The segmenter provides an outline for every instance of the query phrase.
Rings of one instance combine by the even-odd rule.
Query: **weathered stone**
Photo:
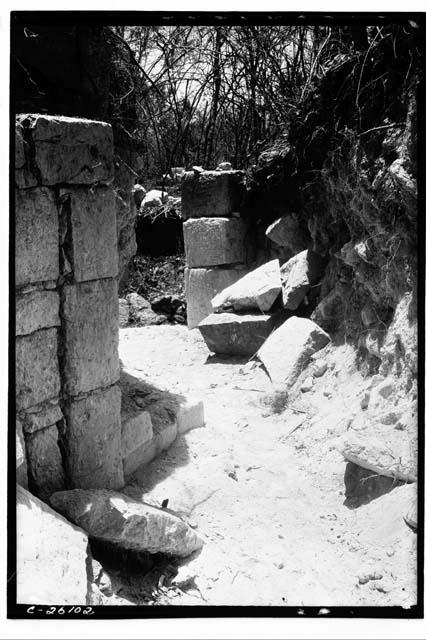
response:
[[[196,327],[202,319],[213,313],[213,308],[211,302],[212,298],[218,293],[241,278],[246,273],[246,269],[242,268],[209,268],[211,269],[197,268],[193,269],[185,268],[185,292],[187,304],[187,324],[189,329]]]
[[[240,211],[245,190],[244,183],[244,173],[240,171],[219,170],[219,171],[188,172],[184,174],[182,185],[182,214],[184,219],[190,218],[230,216],[233,211]]]
[[[55,327],[60,325],[59,312],[59,296],[57,292],[51,291],[34,291],[23,295],[18,295],[16,299],[16,321],[15,330],[17,336],[30,334],[40,329],[46,328]]]
[[[204,405],[201,400],[190,398],[186,398],[185,402],[180,406],[176,416],[177,420],[177,431],[181,434],[193,429],[202,427],[205,423],[204,414]]]
[[[310,239],[308,234],[302,230],[299,222],[294,214],[292,215],[284,216],[273,222],[267,229],[265,234],[271,241],[294,254],[301,252],[308,247],[310,243]]]
[[[152,438],[149,442],[142,444],[123,458],[123,471],[125,480],[128,480],[137,469],[143,465],[147,464],[153,460],[157,454],[157,450],[154,438]]]
[[[108,389],[95,392],[83,398],[76,398],[69,401],[64,408],[66,416],[67,428],[65,435],[65,442],[67,454],[67,468],[68,476],[73,486],[85,488],[95,488],[102,487],[116,489],[123,487],[123,479],[121,445],[121,418],[120,414],[121,400],[121,393],[118,386],[113,386]]]
[[[412,293],[407,293],[402,296],[395,310],[391,324],[390,324],[381,346],[380,355],[382,362],[380,373],[387,375],[393,371],[399,378],[403,372],[411,377],[416,376],[418,365],[417,340],[417,312]]]
[[[198,327],[209,349],[213,352],[221,354],[242,355],[251,356],[255,354],[269,335],[273,330],[277,319],[275,314],[245,314],[243,315],[226,313],[220,314],[212,314],[200,322]]]
[[[201,218],[187,220],[183,225],[184,242],[187,266],[194,267],[217,266],[236,263],[246,263],[249,254],[248,229],[246,224],[242,219],[234,218],[219,218]]]
[[[311,286],[315,285],[321,276],[323,271],[324,261],[319,255],[310,250],[305,250],[296,255],[281,267],[281,273],[283,288],[283,305],[285,309],[295,310],[300,305]]]
[[[37,186],[37,181],[36,177],[30,170],[28,160],[29,156],[26,142],[24,141],[23,130],[22,126],[18,123],[16,123],[15,132],[15,182],[17,187],[22,188],[27,188]]]
[[[293,316],[287,320],[277,329],[269,337],[258,352],[258,356],[263,363],[274,385],[279,388],[288,388],[292,386],[314,353],[324,347],[330,340],[329,336],[318,326],[310,320]]]
[[[16,240],[15,267],[15,281],[17,286],[48,280],[56,280],[59,275],[59,259],[58,212],[52,190],[44,188],[36,188],[24,190],[16,190],[15,203],[15,219],[16,223],[15,236]]]
[[[25,413],[22,420],[25,433],[32,433],[41,429],[44,429],[55,424],[61,420],[62,420],[63,416],[62,412],[57,400],[53,400],[26,409]]]
[[[60,189],[61,207],[62,215],[67,217],[72,239],[72,267],[75,281],[80,282],[118,276],[118,260],[115,197],[112,189],[105,187],[93,187],[89,188],[76,186]]]
[[[168,193],[160,190],[153,189],[147,192],[144,198],[141,203],[141,210],[148,210],[152,208],[160,207],[167,202],[168,198]]]
[[[158,423],[153,425],[154,437],[154,442],[156,451],[156,455],[158,455],[164,450],[170,447],[176,438],[178,433],[177,428],[177,421],[173,419],[173,421],[160,424]]]
[[[232,170],[232,166],[230,162],[221,162],[215,170],[216,171],[230,171]]]
[[[60,391],[60,382],[57,352],[57,329],[46,329],[27,336],[16,338],[16,402],[18,409],[29,407],[37,404],[45,400],[57,397]]]
[[[312,376],[309,376],[309,377],[305,379],[300,388],[302,392],[306,392],[311,391],[314,385],[314,380]]]
[[[179,518],[165,510],[135,500],[121,493],[103,490],[77,490],[58,492],[49,499],[53,507],[87,531],[91,537],[112,543],[127,549],[151,553],[162,553],[174,556],[185,557],[200,549],[203,543],[195,531]]]
[[[316,360],[314,367],[313,374],[315,377],[319,377],[323,376],[326,371],[327,371],[328,365],[327,361],[321,358]]]
[[[417,489],[417,485],[415,485],[416,493],[412,497],[409,504],[406,512],[403,517],[405,521],[412,529],[417,530],[418,518],[418,502]]]
[[[239,280],[222,291],[213,298],[211,302],[214,311],[217,312],[229,310],[238,311],[257,309],[264,312],[269,311],[281,290],[281,284],[279,260],[272,260],[245,275]]]
[[[75,285],[69,285],[64,287],[63,321],[65,330],[65,340],[64,387],[67,394],[74,395],[110,385],[117,381],[119,377],[118,338],[118,300],[117,283],[112,280],[101,280]]]
[[[48,605],[85,605],[91,603],[88,597],[88,577],[86,567],[90,554],[87,534],[72,524],[26,490],[18,486],[16,519],[17,533],[16,562],[17,604]]]
[[[151,309],[151,306],[148,300],[147,300],[140,295],[135,292],[133,292],[125,296],[130,308],[130,314],[131,316],[142,310],[147,309]]]
[[[56,426],[52,426],[47,428],[25,436],[27,455],[29,477],[32,485],[35,489],[38,496],[44,498],[65,487],[65,477],[62,463],[62,459],[58,443],[59,434]]]
[[[29,135],[31,135],[35,151],[34,160],[42,185],[73,184],[92,184],[98,182],[108,182],[112,180],[114,174],[113,155],[113,138],[111,125],[98,121],[60,116],[36,115],[20,116],[23,125],[29,127]]]
[[[28,477],[27,464],[25,443],[22,429],[22,425],[19,419],[16,419],[16,482],[23,487],[28,488]]]
[[[141,446],[151,441],[153,437],[153,432],[150,414],[148,411],[141,411],[134,414],[122,414],[121,419],[122,428],[121,445],[123,459],[130,453]]]
[[[125,299],[121,298],[119,298],[119,327],[122,328],[127,326],[129,322],[129,318],[130,308],[129,302]]]

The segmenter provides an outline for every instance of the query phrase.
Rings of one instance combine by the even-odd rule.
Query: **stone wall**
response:
[[[18,479],[25,486],[27,475],[30,490],[42,497],[65,487],[91,487],[120,488],[123,484],[121,437],[118,343],[118,299],[117,286],[118,268],[116,206],[112,185],[114,176],[112,131],[110,125],[100,122],[74,118],[38,115],[20,115],[16,124],[15,199],[16,233],[15,273],[16,283],[16,387]]]
[[[187,304],[187,320],[189,329],[196,327],[202,319],[212,313],[211,299],[219,292],[241,278],[248,271],[248,266],[255,259],[253,232],[247,219],[242,214],[244,192],[244,172],[231,170],[223,171],[195,171],[184,174],[182,186],[182,212],[185,220],[183,227],[186,260],[185,285]]]

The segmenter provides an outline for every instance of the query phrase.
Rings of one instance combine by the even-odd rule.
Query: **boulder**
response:
[[[284,264],[281,268],[281,274],[283,290],[282,294],[283,298],[283,305],[285,309],[296,310],[311,287],[317,283],[323,273],[324,261],[319,255],[310,250],[306,250],[299,253]]]
[[[167,202],[168,198],[168,193],[157,189],[154,189],[147,192],[140,205],[141,211],[145,211],[154,208],[160,207]]]
[[[242,219],[238,218],[205,217],[187,220],[183,225],[183,232],[187,267],[198,267],[217,266],[229,264],[244,263],[248,261],[249,248],[247,243],[248,233],[247,223]]]
[[[292,316],[270,335],[258,352],[258,356],[264,365],[274,385],[278,388],[285,389],[291,387],[307,364],[311,356],[325,346],[330,340],[329,336],[315,323],[308,319]]]
[[[194,171],[185,173],[182,182],[182,214],[184,219],[192,218],[230,216],[233,211],[240,211],[245,188],[244,183],[244,173],[240,171],[225,170],[213,171],[197,171],[195,166]]]
[[[297,253],[305,249],[310,244],[310,239],[307,233],[303,232],[299,222],[294,214],[281,217],[272,223],[266,230],[265,234],[268,238],[270,240],[279,246],[289,251],[293,254]]]
[[[39,605],[82,605],[92,604],[88,587],[89,577],[87,569],[91,558],[86,533],[68,521],[30,493],[18,485],[17,490],[17,507],[16,516],[17,534],[16,563],[17,603]]]
[[[87,532],[93,538],[111,543],[126,549],[153,554],[158,553],[181,557],[186,557],[202,547],[203,542],[193,529],[179,518],[166,510],[133,499],[119,492],[103,490],[76,490],[58,492],[51,496],[50,502],[53,507]]]
[[[222,291],[213,298],[211,302],[213,309],[216,313],[227,310],[238,311],[255,309],[265,312],[269,311],[281,290],[281,284],[279,260],[272,260],[245,275],[239,280]]]
[[[156,313],[152,308],[150,303],[145,298],[134,292],[129,294],[126,298],[129,304],[129,321],[134,324],[141,326],[162,324],[167,321],[167,317]]]
[[[211,352],[220,354],[253,356],[273,330],[278,320],[277,314],[245,314],[225,313],[217,314],[213,313],[199,323],[198,328]]]

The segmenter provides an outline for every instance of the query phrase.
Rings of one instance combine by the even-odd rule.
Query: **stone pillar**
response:
[[[113,144],[111,127],[105,123],[73,118],[38,115],[18,116],[16,129],[15,196],[16,233],[16,389],[17,419],[23,430],[30,488],[43,498],[63,487],[120,488],[123,484],[122,468],[118,344],[118,303],[117,286],[118,264],[115,201],[111,185],[113,177]]]
[[[211,299],[222,290],[237,281],[247,273],[248,265],[254,258],[254,247],[252,231],[241,211],[245,189],[244,184],[244,172],[228,170],[226,171],[199,171],[187,172],[184,176],[182,186],[182,213],[185,220],[183,227],[186,259],[185,284],[188,325],[190,329],[196,327],[202,319],[212,313]]]

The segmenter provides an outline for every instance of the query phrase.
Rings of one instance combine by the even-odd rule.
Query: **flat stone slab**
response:
[[[324,261],[322,257],[310,250],[306,250],[299,253],[284,264],[281,268],[281,275],[283,288],[282,293],[283,305],[285,309],[293,310],[297,309],[303,300],[310,288],[317,283],[322,274],[324,266]]]
[[[244,276],[247,270],[243,267],[235,268],[203,268],[185,269],[185,290],[187,305],[187,325],[189,329],[195,328],[202,319],[213,313],[213,309],[211,301],[217,294]]]
[[[281,291],[281,282],[279,260],[272,260],[251,271],[236,282],[219,293],[213,298],[211,302],[214,312],[230,311],[259,310],[265,312],[269,311]]]
[[[276,314],[245,314],[225,313],[217,314],[213,313],[199,323],[198,328],[205,341],[207,346],[212,352],[220,354],[252,356],[257,352],[276,325],[277,318]]]
[[[187,267],[200,267],[217,266],[238,263],[246,263],[249,252],[248,228],[246,222],[240,218],[233,218],[206,217],[187,220],[183,225],[184,241]]]
[[[178,517],[167,511],[133,499],[122,493],[104,490],[76,490],[59,492],[51,497],[50,502],[53,507],[87,532],[91,537],[112,543],[123,548],[152,554],[161,553],[173,556],[186,557],[202,547],[203,542],[196,532]]]
[[[293,385],[313,354],[325,346],[330,340],[329,336],[317,325],[309,319],[293,316],[287,320],[270,335],[258,352],[258,356],[264,365],[274,385],[279,388],[286,389]]]
[[[235,170],[218,171],[186,172],[183,177],[182,186],[182,215],[184,219],[199,217],[212,217],[229,216],[234,212],[240,212],[245,189],[244,184],[244,172]]]
[[[43,281],[56,280],[59,275],[59,230],[58,211],[52,190],[45,188],[24,189],[15,190],[15,221],[16,225],[15,234],[16,243],[15,252],[15,282],[17,287]]]
[[[16,317],[15,331],[17,336],[30,334],[40,329],[55,327],[60,326],[59,311],[59,294],[55,291],[34,291],[21,295],[17,295],[16,300],[15,319]]]
[[[17,337],[15,345],[16,363],[16,403],[18,410],[33,406],[46,400],[56,398],[59,394],[61,386],[60,381],[58,361],[57,329],[53,328],[35,332],[28,336]]]
[[[62,458],[58,443],[59,437],[57,426],[52,426],[30,434],[26,434],[25,437],[29,476],[38,496],[42,498],[47,498],[54,492],[65,488],[65,476],[62,464]]]
[[[16,592],[18,604],[47,605],[82,605],[91,604],[88,590],[88,579],[87,564],[91,557],[86,533],[81,529],[73,525],[43,502],[21,487],[17,486],[17,499],[16,522],[17,529],[16,548]]]

